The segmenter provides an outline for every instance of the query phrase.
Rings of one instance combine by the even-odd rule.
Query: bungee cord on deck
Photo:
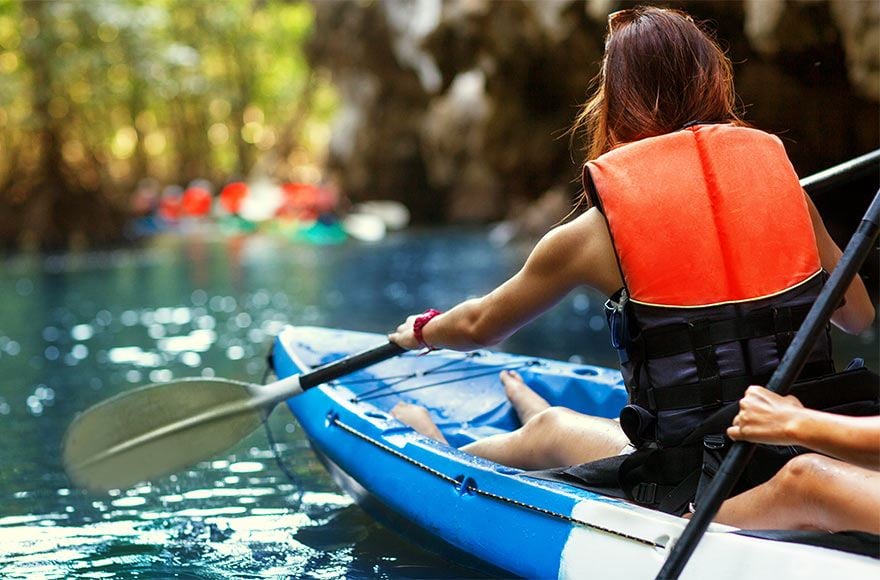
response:
[[[483,365],[478,368],[458,368],[453,366],[482,355],[478,352],[465,353],[461,358],[449,360],[432,368],[416,371],[403,375],[377,376],[348,380],[343,383],[347,386],[377,382],[384,383],[379,386],[357,395],[350,400],[354,403],[377,399],[455,383],[498,373],[504,370],[517,370],[541,364],[536,360],[514,365],[499,364],[495,365]],[[403,389],[393,389],[408,381],[434,375],[456,373],[453,377],[427,384],[417,385]],[[457,374],[468,370],[473,371],[468,374]]]

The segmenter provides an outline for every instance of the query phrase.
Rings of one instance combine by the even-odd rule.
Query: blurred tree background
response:
[[[76,246],[118,240],[127,215],[128,199],[139,180],[149,176],[163,183],[186,183],[199,177],[217,184],[256,173],[281,180],[314,182],[320,178],[321,155],[329,138],[328,122],[336,106],[336,96],[326,76],[313,73],[302,50],[314,22],[310,3],[236,0],[217,2],[182,0],[32,1],[4,0],[0,4],[0,216],[0,243],[22,247]]]
[[[304,2],[297,0],[0,0],[0,246],[34,248],[78,247],[120,240],[136,184],[149,177],[163,186],[206,178],[216,190],[231,180],[256,178],[312,183],[328,179],[354,200],[385,198],[404,202],[421,224],[520,218],[533,233],[542,232],[570,207],[579,190],[580,142],[572,149],[565,135],[600,63],[608,13],[635,4],[624,0],[365,0]],[[713,28],[734,62],[737,87],[749,121],[782,137],[802,177],[878,147],[880,137],[880,2],[874,0],[707,0],[648,2],[683,8]],[[842,242],[876,181],[872,175],[867,186],[846,197],[827,196],[816,201]]]

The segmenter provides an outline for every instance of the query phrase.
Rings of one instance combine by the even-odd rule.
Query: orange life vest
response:
[[[637,449],[633,453],[554,471],[551,477],[679,515],[693,502],[699,502],[730,446],[725,432],[738,408],[736,402],[749,384],[766,384],[825,282],[805,196],[779,139],[759,131],[725,125],[702,125],[620,146],[584,166],[584,188],[606,217],[625,286],[606,303],[613,344],[618,350],[630,402],[620,414],[620,425]],[[806,405],[835,412],[870,414],[877,411],[876,379],[864,367],[834,374],[828,332],[817,339],[794,391]],[[760,446],[733,491],[734,495],[765,481],[799,450],[792,447]]]
[[[752,300],[777,294],[804,282],[822,269],[804,193],[779,138],[757,130],[727,125],[700,125],[621,146],[586,164],[613,237],[613,241],[631,300],[659,306],[698,306]]]
[[[621,416],[621,425],[636,445],[647,442],[674,447],[720,406],[739,400],[748,384],[762,384],[774,370],[823,283],[821,264],[804,191],[779,139],[755,129],[725,125],[700,125],[622,145],[587,163],[584,169],[585,190],[606,217],[625,287],[609,304],[609,321],[631,403]],[[833,372],[827,335],[817,344],[802,377]]]

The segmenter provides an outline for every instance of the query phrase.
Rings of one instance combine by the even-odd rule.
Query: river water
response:
[[[271,237],[221,238],[205,235],[160,238],[141,248],[45,257],[14,256],[3,259],[0,277],[0,574],[4,577],[181,577],[204,578],[281,576],[311,578],[360,577],[455,578],[480,574],[437,557],[378,525],[341,493],[323,470],[286,408],[278,408],[268,422],[293,479],[279,469],[264,432],[259,430],[229,452],[172,477],[129,490],[93,496],[72,487],[59,463],[60,438],[76,413],[108,397],[138,385],[191,376],[215,376],[254,382],[261,381],[272,336],[286,324],[319,325],[386,333],[407,315],[431,307],[444,309],[469,296],[485,293],[515,271],[524,260],[524,248],[494,248],[481,231],[444,229],[396,234],[377,244],[348,243],[336,246],[293,245]],[[607,343],[601,296],[585,291],[573,295],[501,346],[504,350],[612,366],[616,358]],[[859,355],[877,369],[876,330],[859,337],[838,337],[836,357],[840,363]]]

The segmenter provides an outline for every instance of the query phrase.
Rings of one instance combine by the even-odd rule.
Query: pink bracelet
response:
[[[435,317],[443,313],[442,312],[434,309],[429,309],[417,317],[413,323],[413,334],[421,346],[431,351],[436,350],[436,349],[425,341],[423,337],[423,330],[427,323]]]

